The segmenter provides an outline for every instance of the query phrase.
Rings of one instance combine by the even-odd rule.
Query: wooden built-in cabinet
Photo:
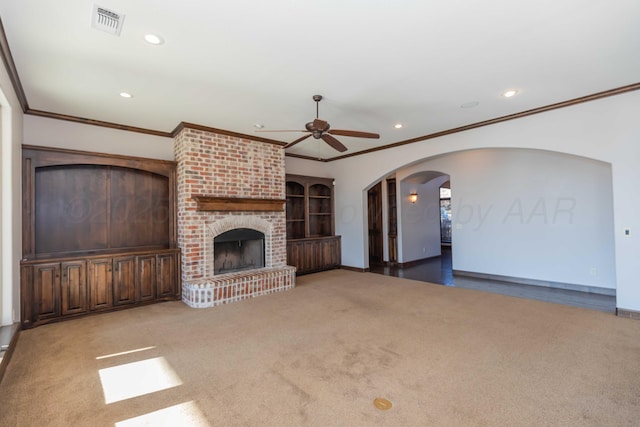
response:
[[[302,274],[320,271],[335,268],[339,268],[341,263],[341,253],[340,236],[325,237],[295,240],[287,242],[287,263],[297,268],[296,274]]]
[[[21,290],[22,324],[24,328],[103,311],[119,309],[156,301],[180,298],[180,252],[176,243],[175,162],[39,147],[23,146],[23,258],[21,262]]]
[[[334,236],[334,216],[333,179],[296,175],[286,175],[286,222],[287,244],[287,263],[297,268],[296,274],[310,273],[339,267],[341,263],[341,253],[340,236]]]
[[[23,261],[21,268],[22,288],[23,297],[22,318],[23,327],[30,327],[56,320],[112,309],[122,306],[131,305],[147,301],[176,299],[178,295],[179,249],[169,249],[162,251],[135,253],[110,257],[100,256],[69,260],[65,259],[40,261]]]

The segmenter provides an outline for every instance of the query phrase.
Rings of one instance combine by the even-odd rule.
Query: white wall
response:
[[[2,124],[0,131],[1,148],[0,209],[0,232],[2,239],[0,244],[2,248],[0,252],[0,294],[2,295],[0,305],[0,325],[7,325],[19,320],[19,291],[20,287],[19,264],[21,253],[21,157],[22,123],[23,113],[5,68],[0,66],[0,111]]]
[[[327,164],[322,162],[303,159],[285,156],[285,169],[287,174],[303,175],[319,177],[331,177],[330,172],[327,168]]]
[[[615,266],[611,166],[607,163],[559,153],[539,150],[502,148],[498,149],[487,148],[446,154],[405,169],[409,172],[436,169],[448,171],[452,178],[453,250],[453,268],[457,270],[605,288],[615,288]]]
[[[400,182],[399,192],[400,196],[398,206],[399,262],[405,263],[417,260],[441,255],[440,214],[439,187],[448,180],[448,175],[422,182],[418,179],[404,178],[407,174],[401,170],[395,174]],[[409,202],[409,195],[415,191],[419,195],[416,204]]]
[[[115,154],[166,160],[174,160],[173,142],[172,138],[158,136],[120,130],[79,123],[36,116],[26,115],[24,119],[24,145],[30,145],[62,148],[101,153]]]
[[[610,163],[612,168],[617,308],[640,311],[640,283],[637,279],[637,260],[640,253],[640,199],[638,195],[640,147],[640,90],[569,107],[421,142],[326,163],[328,174],[336,179],[336,233],[342,236],[342,264],[362,268],[367,267],[367,257],[365,219],[366,199],[363,195],[364,189],[395,170],[431,157],[451,152],[481,148],[529,148],[553,151],[581,156]],[[625,237],[623,228],[631,228],[632,236]],[[541,265],[540,270],[549,271],[552,267]],[[452,187],[458,185],[452,176]],[[551,281],[563,281],[551,276]]]

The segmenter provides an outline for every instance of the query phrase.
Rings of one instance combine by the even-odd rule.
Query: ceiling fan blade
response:
[[[345,130],[332,129],[327,132],[333,135],[347,136],[351,137],[366,138],[379,139],[380,135],[376,133],[363,132],[359,131]]]
[[[309,134],[295,140],[288,144],[284,147],[285,149],[290,147],[310,137],[312,135],[310,134]]]
[[[321,137],[326,143],[338,151],[341,152],[347,151],[347,147],[342,144],[342,143],[332,136],[328,134],[323,134]]]
[[[255,132],[307,132],[307,130],[255,130]]]
[[[329,127],[328,122],[320,119],[315,118],[313,122],[313,126],[315,129],[316,130],[320,131],[324,131],[328,129]]]

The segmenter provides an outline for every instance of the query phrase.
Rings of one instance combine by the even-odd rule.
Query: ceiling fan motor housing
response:
[[[313,137],[316,139],[320,139],[324,133],[330,129],[330,125],[327,123],[318,119],[317,119],[312,122],[305,123],[306,130],[312,133]]]

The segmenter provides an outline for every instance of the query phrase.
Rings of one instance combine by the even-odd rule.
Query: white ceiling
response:
[[[349,148],[348,154],[640,82],[640,1],[636,0],[402,0],[269,0],[210,1],[206,0],[98,0],[97,5],[126,15],[120,37],[91,28],[92,0],[0,0],[0,16],[30,109],[168,132],[182,121],[289,142],[303,135],[294,133],[255,133],[254,123],[264,124],[264,129],[300,129],[315,116],[314,94],[321,94],[320,117],[336,128],[380,133],[380,140],[337,137]],[[321,141],[310,138],[286,151],[306,156],[329,158],[341,155]],[[149,31],[163,37],[166,43],[154,47],[142,39]],[[507,89],[518,89],[518,95],[508,99],[500,95]],[[127,100],[118,96],[122,90],[135,95]],[[461,108],[462,103],[479,102],[475,108]],[[392,127],[398,121],[405,125],[399,131]]]

